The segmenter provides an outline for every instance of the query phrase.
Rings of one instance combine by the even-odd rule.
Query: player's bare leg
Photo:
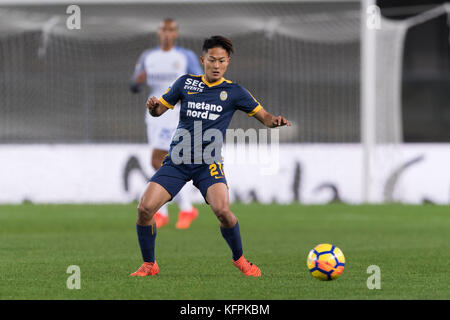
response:
[[[215,183],[209,187],[206,194],[206,198],[216,216],[220,222],[220,228],[222,235],[227,242],[233,254],[233,264],[246,276],[252,276],[257,277],[261,276],[261,272],[257,266],[246,260],[243,254],[239,225],[236,217],[231,211],[229,207],[229,195],[227,186],[223,183]]]
[[[215,183],[208,188],[206,195],[206,199],[210,205],[213,211],[220,222],[220,226],[226,228],[231,228],[235,226],[237,222],[237,219],[231,211],[229,207],[229,197],[228,190],[227,186],[223,183]]]
[[[160,228],[168,224],[169,220],[168,209],[168,203],[167,203],[160,207],[160,208],[155,214],[154,216],[156,223],[157,228]],[[168,153],[168,151],[166,150],[154,148],[152,152],[151,159],[151,164],[155,171],[156,171],[162,166],[162,162],[164,158]]]
[[[198,211],[192,204],[189,200],[186,194],[185,189],[182,189],[173,200],[175,201],[180,209],[178,216],[178,220],[175,227],[178,229],[185,229],[189,228],[190,224],[198,217]],[[168,203],[166,203],[156,212],[155,217],[157,228],[160,228],[168,224],[169,220],[168,209]],[[158,149],[153,149],[151,160],[152,167],[157,171],[161,166],[163,160],[168,153],[168,150]]]
[[[180,209],[177,222],[175,226],[178,229],[185,229],[189,228],[190,224],[196,219],[198,215],[198,211],[187,198],[187,196],[183,188],[173,199],[177,204]],[[169,222],[168,209],[168,204],[166,204],[156,213],[155,217],[158,229],[159,228],[165,225]],[[152,156],[152,166],[157,170],[162,164],[163,159],[168,153],[167,151],[158,149],[154,149]]]
[[[140,247],[144,263],[141,266],[137,271],[131,274],[131,276],[144,276],[155,275],[160,271],[155,258],[154,252],[156,233],[157,230],[154,215],[161,206],[170,200],[171,196],[162,186],[154,182],[150,182],[141,197],[138,207],[138,214],[136,228]]]
[[[171,199],[171,195],[167,191],[167,190],[157,183],[151,181],[147,186],[145,190],[140,199],[138,207],[138,213],[137,224],[142,226],[146,226],[153,225],[155,222],[154,215],[160,207],[166,203]]]

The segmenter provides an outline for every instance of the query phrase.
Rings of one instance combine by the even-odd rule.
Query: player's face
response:
[[[204,68],[205,74],[206,79],[210,82],[214,82],[220,80],[223,76],[226,71],[230,61],[230,58],[226,50],[221,47],[215,47],[217,48],[212,48],[205,52],[201,58],[201,62]]]
[[[174,21],[163,21],[158,30],[158,35],[160,44],[162,48],[167,50],[173,47],[178,36],[178,27],[176,22]]]

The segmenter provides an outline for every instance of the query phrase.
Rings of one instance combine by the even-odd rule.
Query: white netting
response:
[[[404,142],[402,99],[403,65],[405,42],[408,31],[413,27],[443,15],[450,15],[450,5],[440,5],[430,10],[403,20],[392,20],[381,16],[380,27],[364,34],[367,38],[364,50],[363,60],[368,73],[364,79],[369,85],[364,94],[370,99],[361,105],[364,116],[363,137],[364,152],[365,200],[370,202],[377,201],[385,201],[390,202],[394,201],[396,195],[392,193],[401,173],[417,163],[423,161],[423,154],[419,152],[412,154],[405,153]],[[423,105],[423,113],[425,114],[430,106]],[[397,192],[402,192],[401,188],[397,188]]]
[[[403,142],[402,113],[402,81],[404,49],[406,35],[409,29],[413,27],[442,15],[450,15],[450,5],[441,5],[423,13],[403,20],[391,20],[381,16],[380,29],[375,30],[375,52],[374,56],[376,84],[376,91],[374,96],[376,109],[376,116],[374,120],[376,124],[375,131],[376,143],[398,143]]]
[[[2,116],[0,120],[0,142],[145,142],[144,113],[145,93],[134,95],[128,91],[128,82],[139,54],[145,49],[157,45],[155,31],[162,17],[172,17],[178,20],[181,34],[177,44],[192,49],[198,56],[204,38],[216,34],[228,36],[233,41],[236,51],[226,77],[243,85],[272,113],[285,115],[296,124],[293,129],[282,131],[281,141],[298,142],[356,142],[360,140],[359,109],[359,4],[317,5],[299,2],[280,2],[234,3],[162,3],[128,6],[109,5],[97,6],[81,5],[81,30],[66,29],[66,6],[24,7],[19,10],[0,9],[0,87]],[[245,115],[237,114],[230,126],[245,128],[254,127],[256,122]]]

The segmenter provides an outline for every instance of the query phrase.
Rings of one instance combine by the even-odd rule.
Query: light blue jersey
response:
[[[150,89],[149,96],[153,96],[160,97],[166,90],[175,80],[186,73],[195,74],[202,74],[203,72],[198,59],[192,51],[181,47],[175,47],[168,51],[161,50],[161,46],[144,51],[140,56],[136,65],[132,80],[136,85],[136,80],[139,74],[145,71],[147,84]],[[175,112],[167,113],[158,118],[153,118],[146,113],[146,122],[163,124],[170,128],[176,128],[178,121],[178,117],[179,107],[175,108]]]

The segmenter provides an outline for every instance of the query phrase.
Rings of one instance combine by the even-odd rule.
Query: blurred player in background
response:
[[[174,81],[181,76],[187,73],[196,75],[204,73],[197,58],[193,52],[187,49],[175,46],[175,42],[178,36],[178,26],[176,21],[167,17],[160,25],[158,31],[159,46],[155,48],[144,51],[138,60],[130,86],[131,92],[138,93],[146,82],[150,89],[149,96],[161,96]],[[164,158],[168,153],[169,147],[174,133],[178,124],[180,107],[178,103],[174,108],[175,112],[168,112],[158,118],[152,117],[146,111],[146,116],[147,134],[148,140],[153,150],[151,157],[151,165],[157,171],[160,167]],[[174,199],[180,209],[176,228],[181,229],[185,229],[189,227],[191,223],[198,215],[197,209],[193,207],[187,193],[182,189]],[[165,225],[169,222],[168,210],[168,202],[155,214],[156,225],[159,228]]]
[[[267,127],[272,128],[291,124],[285,117],[270,115],[245,88],[223,77],[230,62],[233,47],[230,40],[221,36],[214,36],[204,41],[201,60],[204,67],[204,75],[186,74],[178,78],[172,86],[158,99],[153,96],[146,101],[151,116],[160,117],[171,109],[181,100],[180,118],[177,132],[170,146],[169,156],[165,158],[163,164],[151,179],[139,202],[136,229],[144,263],[130,276],[150,276],[158,274],[159,270],[154,253],[156,233],[154,214],[163,205],[177,195],[177,194],[190,179],[200,191],[219,221],[221,234],[232,251],[232,262],[245,276],[261,277],[261,270],[244,257],[238,220],[229,208],[229,196],[227,182],[220,153],[209,156],[204,151],[211,146],[203,137],[212,130],[221,134],[222,139],[215,137],[214,142],[218,141],[217,150],[221,150],[223,138],[235,111],[240,110],[255,118]],[[179,147],[183,148],[183,158],[180,163],[179,159]],[[194,139],[200,135],[196,131],[200,125],[202,140]],[[186,135],[181,140],[176,137],[180,134]],[[196,155],[196,149],[200,149],[200,154]]]

